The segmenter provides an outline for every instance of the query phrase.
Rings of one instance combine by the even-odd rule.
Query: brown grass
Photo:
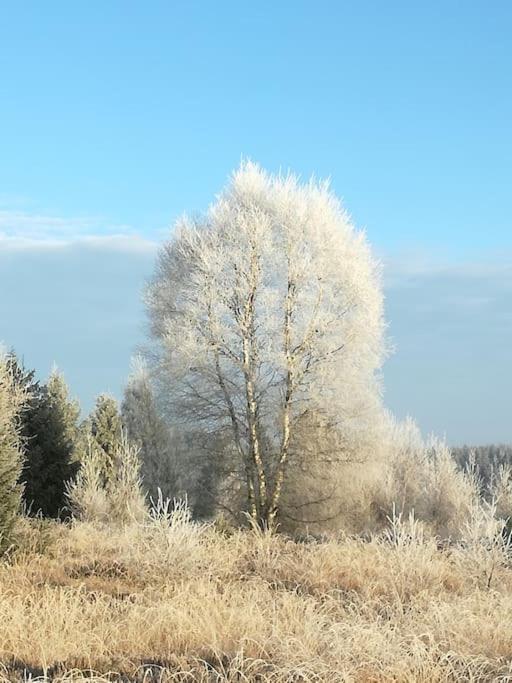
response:
[[[21,545],[0,568],[0,659],[6,681],[42,677],[73,680],[86,677],[157,681],[406,681],[512,681],[512,571],[504,551],[473,546],[438,548],[434,540],[395,528],[393,534],[366,541],[350,538],[320,542],[295,542],[284,537],[251,532],[220,533],[212,526],[191,524],[183,512],[117,529],[82,523],[50,526],[24,522]]]

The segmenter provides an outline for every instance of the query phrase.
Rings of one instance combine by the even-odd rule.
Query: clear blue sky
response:
[[[129,353],[142,336],[143,315],[138,294],[152,266],[155,243],[180,212],[204,209],[243,155],[272,170],[289,167],[303,175],[329,176],[359,228],[363,226],[385,262],[390,330],[397,350],[386,371],[388,404],[399,414],[415,414],[424,430],[446,433],[450,440],[512,440],[512,38],[512,2],[258,2],[48,2],[0,2],[0,335],[44,375],[54,360],[65,370],[74,391],[88,408],[94,394],[106,388],[118,393],[128,367]]]

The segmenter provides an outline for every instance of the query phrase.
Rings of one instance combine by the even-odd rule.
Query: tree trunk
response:
[[[250,455],[256,474],[256,485],[254,486],[255,502],[255,506],[259,524],[265,524],[266,520],[267,500],[267,494],[266,475],[262,460],[257,423],[257,408],[255,396],[254,378],[250,360],[249,341],[244,337],[243,344],[244,370],[246,397],[248,429],[249,429],[249,445]]]
[[[290,434],[290,409],[294,386],[294,356],[291,350],[291,327],[293,312],[293,303],[295,295],[295,285],[289,277],[285,302],[285,311],[283,329],[283,344],[286,363],[286,382],[282,421],[282,438],[280,451],[268,513],[268,524],[269,528],[273,527],[278,512],[279,504],[289,452]]]

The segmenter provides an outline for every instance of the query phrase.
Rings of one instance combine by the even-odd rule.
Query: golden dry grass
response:
[[[179,515],[172,520],[153,520],[116,529],[81,523],[43,527],[25,522],[21,546],[0,568],[0,659],[5,680],[41,677],[76,680],[85,677],[148,681],[357,681],[512,681],[512,572],[505,555],[476,548],[438,548],[434,541],[419,537],[363,541],[355,538],[297,543],[282,536],[248,532],[221,533],[212,526],[195,526]]]

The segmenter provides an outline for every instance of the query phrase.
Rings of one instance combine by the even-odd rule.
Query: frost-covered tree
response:
[[[97,398],[95,406],[85,425],[83,426],[83,430],[86,434],[85,442],[88,441],[87,433],[91,433],[93,445],[99,450],[103,465],[103,473],[104,477],[108,477],[108,473],[112,468],[115,455],[118,450],[123,438],[123,425],[117,401],[112,397],[106,394],[102,394]]]
[[[70,507],[75,516],[89,521],[114,522],[124,523],[134,518],[141,518],[146,512],[145,495],[141,487],[141,465],[138,445],[130,441],[126,433],[117,402],[113,397],[103,394],[97,398],[95,407],[90,415],[81,426],[80,435],[80,469],[75,479],[68,484],[66,491]]]
[[[151,498],[156,501],[158,497],[159,488],[165,498],[174,498],[178,492],[176,464],[176,452],[170,430],[158,408],[147,369],[142,362],[137,362],[126,386],[122,406],[122,417],[129,440],[138,445],[143,486]]]
[[[65,483],[76,474],[75,452],[77,447],[78,433],[77,422],[80,410],[78,403],[70,398],[68,388],[62,374],[54,369],[45,385],[39,385],[37,392],[32,392],[30,400],[24,413],[24,432],[26,448],[26,458],[22,476],[24,484],[24,498],[28,509],[33,513],[41,513],[45,516],[54,517],[58,516],[65,506]]]
[[[123,431],[119,440],[112,445],[110,466],[106,475],[105,471],[104,452],[100,449],[89,432],[87,445],[83,454],[79,473],[76,478],[67,484],[66,492],[70,507],[74,516],[84,521],[106,523],[123,524],[142,519],[146,513],[145,497],[141,488],[140,473],[140,463],[138,447],[127,439],[126,435]]]
[[[244,163],[204,218],[180,220],[171,238],[160,251],[156,272],[147,294],[152,336],[156,343],[160,377],[165,381],[168,413],[181,428],[201,431],[205,455],[217,459],[227,494],[221,504],[234,509],[239,499],[258,526],[268,527],[292,512],[290,505],[300,506],[301,513],[316,501],[309,498],[310,473],[334,471],[365,439],[379,406],[379,389],[376,375],[383,358],[382,298],[378,270],[363,233],[355,231],[348,217],[326,183],[300,184],[295,176],[273,177],[251,163]],[[288,485],[294,490],[295,501],[285,495]],[[288,498],[287,509],[281,503]]]
[[[19,482],[23,461],[23,455],[20,434],[21,423],[19,418],[25,399],[25,391],[15,380],[12,364],[6,356],[0,351],[0,552],[4,551],[9,546],[13,527],[16,517],[20,510],[22,488]]]

